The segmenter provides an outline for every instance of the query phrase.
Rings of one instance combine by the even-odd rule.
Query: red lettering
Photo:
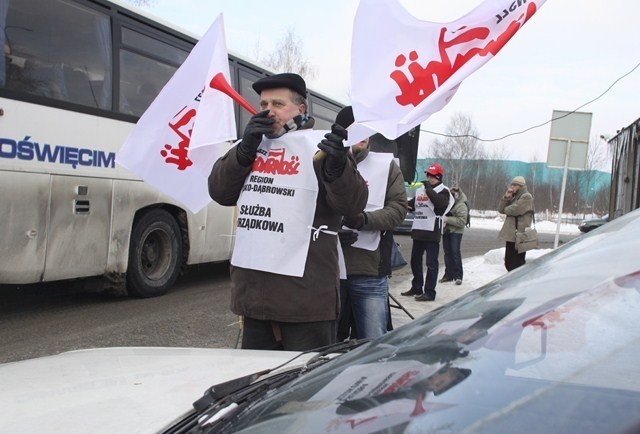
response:
[[[402,92],[396,96],[396,101],[403,106],[411,105],[417,106],[474,57],[479,56],[495,55],[536,11],[536,3],[529,3],[526,12],[511,22],[503,32],[494,40],[490,40],[483,47],[479,44],[490,36],[490,30],[485,27],[468,28],[464,26],[452,32],[453,38],[449,40],[444,39],[448,28],[441,28],[438,43],[439,60],[430,60],[424,68],[418,63],[419,55],[415,49],[409,53],[410,64],[404,68],[409,72],[410,78],[400,69],[394,70],[389,77],[394,80]],[[457,46],[468,44],[476,41],[477,46],[455,53],[455,57],[452,62],[449,53]],[[405,55],[400,54],[396,57],[395,64],[397,69],[405,66],[407,59]]]
[[[284,175],[295,175],[299,173],[299,167],[300,165],[298,156],[292,156],[289,160],[285,160],[285,148],[278,148],[269,151],[266,159],[258,156],[254,162],[252,168],[252,172],[262,173]]]
[[[180,140],[175,148],[169,144],[164,144],[164,149],[159,152],[167,164],[174,164],[178,170],[185,170],[194,163],[188,157],[188,151],[193,124],[196,113],[196,109],[188,109],[185,113],[186,105],[173,117],[176,121],[167,125],[174,131]]]

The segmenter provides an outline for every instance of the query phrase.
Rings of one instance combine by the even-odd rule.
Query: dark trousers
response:
[[[436,287],[439,269],[438,254],[439,256],[439,242],[415,240],[413,241],[410,264],[413,276],[412,283],[412,291],[418,294],[423,292],[429,296],[435,297],[436,293],[435,289]],[[426,265],[427,267],[426,276],[423,277],[423,271],[422,258],[426,251]]]
[[[276,350],[299,351],[306,351],[332,344],[336,342],[336,320],[299,323],[275,322],[244,317],[242,341],[242,349]]]
[[[445,272],[443,277],[449,278],[454,280],[458,279],[463,280],[463,269],[461,251],[461,242],[463,234],[461,233],[443,233],[443,246],[445,266]]]
[[[508,271],[518,268],[526,263],[525,257],[527,252],[520,253],[519,254],[515,246],[515,242],[506,242],[505,253],[505,266]]]

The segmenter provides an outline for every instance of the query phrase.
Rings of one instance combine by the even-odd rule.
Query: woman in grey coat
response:
[[[516,231],[523,231],[532,224],[534,207],[532,195],[527,190],[525,178],[521,176],[516,176],[511,182],[510,188],[507,189],[498,206],[498,212],[506,215],[503,225],[499,233],[498,238],[506,242],[505,253],[505,266],[508,272],[523,265],[524,265],[526,252],[519,253],[515,247],[516,235]]]

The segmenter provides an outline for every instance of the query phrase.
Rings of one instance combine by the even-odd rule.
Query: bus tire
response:
[[[127,290],[129,295],[146,298],[164,295],[175,282],[180,272],[182,264],[182,238],[180,229],[176,221],[170,213],[162,209],[153,209],[143,214],[135,223],[131,235],[127,276]]]

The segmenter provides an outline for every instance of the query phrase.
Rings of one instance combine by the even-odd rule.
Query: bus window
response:
[[[37,96],[105,109],[111,109],[111,41],[110,20],[107,16],[89,8],[59,0],[53,0],[45,2],[34,0],[9,1],[6,17],[1,17],[6,20],[5,30],[2,36],[5,53],[5,67],[0,74],[0,83],[9,89]]]
[[[122,29],[123,47],[120,52],[120,90],[119,111],[123,113],[141,116],[188,55],[186,51],[180,49],[158,40],[153,39],[133,30],[123,27]]]
[[[241,69],[239,71],[239,80],[238,91],[243,98],[248,102],[257,110],[259,110],[259,95],[253,90],[252,85],[254,82],[263,77],[262,75],[254,74],[247,70]],[[239,121],[237,126],[241,134],[252,115],[246,110],[242,109],[240,112]]]
[[[313,116],[315,120],[315,124],[314,128],[324,130],[330,130],[332,125],[335,121],[339,108],[334,106],[333,109],[327,105],[325,105],[315,97],[311,97],[311,108]]]

